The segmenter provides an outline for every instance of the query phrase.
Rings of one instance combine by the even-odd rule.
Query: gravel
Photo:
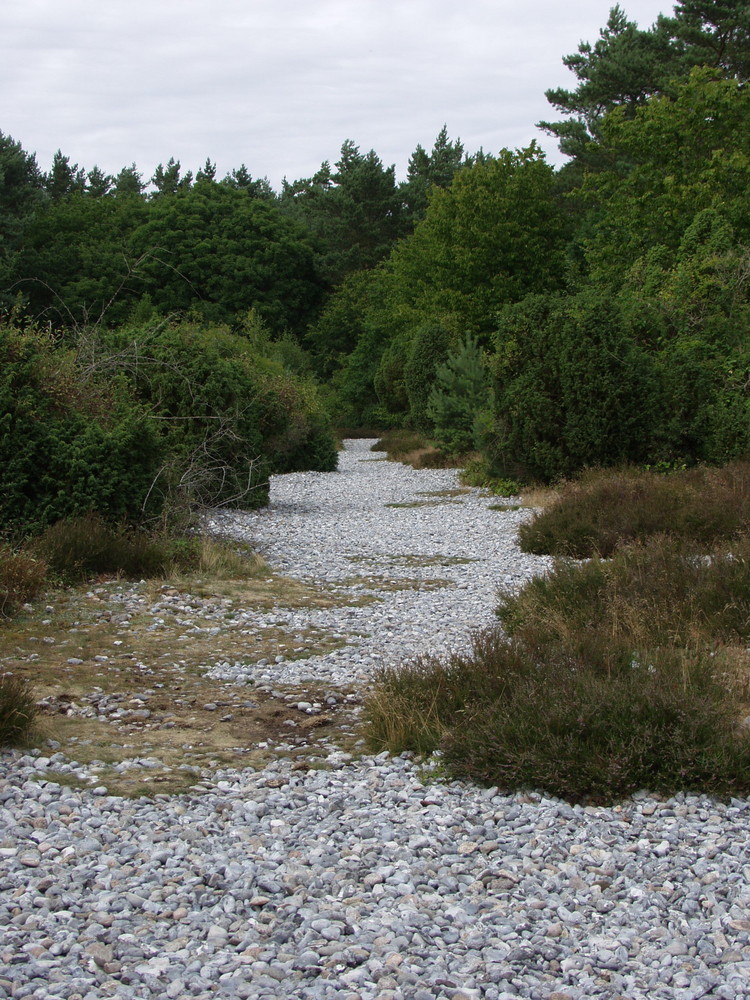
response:
[[[103,787],[77,790],[44,779],[59,755],[36,752],[0,756],[0,998],[281,998],[368,1000],[506,1000],[518,996],[534,1000],[747,998],[750,994],[750,802],[679,795],[664,801],[642,793],[613,808],[575,806],[531,792],[513,795],[435,779],[429,767],[404,757],[362,757],[331,751],[323,769],[302,771],[283,758],[260,770],[217,771],[185,796],[132,799],[110,797]],[[523,511],[489,511],[492,501],[475,493],[427,498],[419,492],[456,489],[455,472],[414,470],[373,460],[367,442],[351,442],[335,475],[300,474],[274,479],[270,509],[255,515],[222,515],[221,526],[253,541],[277,570],[353,593],[351,576],[367,576],[361,592],[384,600],[325,612],[348,644],[334,654],[291,663],[222,665],[220,669],[282,685],[312,673],[343,684],[366,678],[377,664],[465,644],[469,630],[491,621],[496,586],[517,586],[545,563],[519,554],[513,534]],[[377,589],[398,579],[414,590]],[[383,506],[429,500],[420,508]]]

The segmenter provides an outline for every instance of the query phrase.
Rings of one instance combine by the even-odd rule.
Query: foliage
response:
[[[290,184],[285,181],[280,202],[282,211],[303,222],[315,238],[317,249],[316,265],[324,280],[333,286],[340,285],[348,275],[360,270],[372,268],[387,255],[393,243],[403,232],[402,205],[395,179],[395,166],[385,168],[373,149],[363,155],[352,140],[345,140],[334,173],[326,161],[314,177]]]
[[[671,645],[710,647],[712,643],[746,642],[750,634],[750,541],[747,537],[715,547],[709,556],[683,539],[658,536],[616,550],[609,561],[595,557],[581,564],[559,559],[548,575],[533,579],[518,595],[504,595],[498,613],[507,633],[535,647],[554,642],[575,649],[597,636],[632,646],[649,647]]]
[[[557,297],[533,296],[502,311],[496,339],[497,350],[490,362],[494,377],[494,424],[488,439],[490,460],[501,470],[512,476],[550,481],[587,465],[616,465],[625,462],[647,462],[652,454],[654,429],[660,404],[654,363],[627,332],[616,303],[596,296]]]
[[[521,657],[519,670],[516,650],[500,641],[479,653],[485,670],[502,677],[503,693],[491,703],[472,703],[442,743],[444,764],[452,776],[509,789],[535,789],[576,802],[613,802],[641,789],[668,795],[684,790],[711,794],[744,793],[750,786],[750,742],[731,719],[731,697],[715,676],[713,663],[707,654],[684,656],[670,649],[650,652],[622,649],[616,657],[610,652],[606,665],[548,648],[541,655]]]
[[[429,397],[426,414],[433,426],[433,436],[437,443],[449,453],[464,453],[475,447],[475,426],[479,413],[489,402],[487,370],[484,363],[482,350],[475,339],[468,335],[457,351],[451,353],[445,363],[437,369],[434,384]]]
[[[140,268],[144,290],[149,293],[159,313],[192,312],[212,323],[230,322],[253,307],[274,332],[289,330],[299,335],[317,311],[322,298],[322,285],[314,265],[312,244],[304,230],[266,199],[254,198],[246,189],[205,179],[175,194],[158,197],[149,205],[148,220],[133,233],[132,242],[135,256],[144,260]]]
[[[33,599],[45,585],[47,568],[44,562],[23,551],[17,551],[5,544],[0,544],[0,617],[10,617],[25,603]]]
[[[9,673],[0,675],[0,747],[5,747],[24,744],[29,740],[38,714],[33,689],[26,681]]]
[[[718,469],[704,467],[665,475],[633,468],[613,471],[590,471],[563,485],[555,502],[519,529],[519,540],[523,551],[586,558],[596,555],[607,559],[619,546],[657,534],[671,534],[705,547],[750,532],[750,462],[737,462]]]
[[[750,93],[735,79],[721,79],[709,70],[697,69],[668,96],[654,97],[629,119],[621,109],[615,109],[601,122],[601,144],[610,168],[588,176],[582,190],[596,214],[597,226],[585,249],[593,279],[618,289],[635,261],[658,246],[675,253],[698,212],[714,208],[731,228],[737,241],[746,242],[750,236],[750,216],[745,195],[750,178]]]
[[[417,323],[439,321],[452,330],[478,335],[490,331],[498,308],[531,292],[557,287],[562,283],[567,220],[554,191],[554,173],[538,148],[533,145],[516,153],[504,149],[497,158],[487,159],[457,172],[449,189],[435,188],[424,220],[416,227],[414,233],[395,247],[388,264],[393,273],[392,308],[409,304]]]
[[[148,414],[130,398],[121,383],[95,380],[85,383],[77,379],[73,355],[39,334],[23,334],[7,326],[0,328],[0,518],[4,528],[23,532],[40,529],[63,517],[95,510],[108,520],[135,519],[155,510],[155,500],[148,494],[163,452]]]
[[[428,432],[432,427],[432,421],[427,411],[431,393],[436,382],[439,367],[447,361],[451,338],[449,331],[442,324],[428,321],[417,327],[413,334],[410,353],[403,370],[403,384],[408,402],[409,418],[411,423],[415,428]]]

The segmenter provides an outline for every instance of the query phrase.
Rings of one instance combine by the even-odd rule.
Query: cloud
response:
[[[134,161],[146,176],[172,155],[193,171],[208,157],[217,162],[220,175],[244,162],[255,176],[267,175],[277,188],[282,178],[310,175],[325,158],[335,162],[343,139],[351,138],[365,150],[372,148],[403,177],[409,156],[418,143],[429,148],[444,122],[452,138],[461,137],[468,151],[524,145],[534,137],[553,147],[533,126],[548,113],[544,90],[574,82],[560,60],[583,39],[595,39],[609,8],[589,0],[566,6],[555,0],[531,0],[523,7],[506,0],[360,0],[216,0],[210,6],[202,0],[4,0],[0,36],[0,130],[20,141],[46,170],[57,147],[87,169],[96,164],[111,173]],[[661,6],[649,0],[628,5],[628,13],[645,26],[654,21]]]

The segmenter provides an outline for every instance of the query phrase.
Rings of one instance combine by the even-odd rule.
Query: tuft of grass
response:
[[[204,574],[215,579],[245,579],[263,572],[266,568],[264,561],[249,549],[221,539],[204,536],[177,537],[166,534],[150,533],[130,527],[110,525],[95,513],[90,515],[62,520],[49,528],[32,543],[32,550],[43,558],[51,571],[63,582],[76,582],[101,574],[117,574],[132,578],[152,578],[173,577],[187,574]]]
[[[561,486],[557,500],[519,530],[519,539],[523,550],[537,554],[569,555],[579,559],[597,555],[608,558],[619,546],[657,534],[669,534],[687,539],[707,548],[721,541],[734,539],[750,531],[750,462],[735,462],[721,468],[702,467],[666,475],[631,468],[589,471],[576,480]]]
[[[97,514],[91,514],[63,519],[51,526],[32,542],[32,550],[44,559],[52,572],[65,582],[79,581],[95,575],[114,573],[132,577],[151,577],[163,575],[175,564],[190,564],[196,561],[195,545],[191,539],[177,539],[151,534],[129,527],[111,525]]]
[[[14,551],[9,545],[0,545],[0,617],[10,617],[25,603],[37,596],[45,586],[47,574],[47,567],[45,562],[26,553]]]
[[[382,671],[364,707],[368,746],[397,753],[409,750],[426,755],[440,749],[448,776],[511,790],[535,789],[576,802],[613,802],[640,789],[667,794],[686,789],[724,795],[750,789],[750,736],[732,720],[732,695],[717,675],[709,654],[685,655],[677,649],[640,650],[608,644],[592,657],[593,645],[579,653],[552,646],[534,650],[505,637],[495,628],[475,637],[471,655],[419,661],[400,670]]]
[[[591,659],[553,647],[507,663],[507,650],[518,648],[510,645],[483,665],[506,678],[504,695],[490,703],[473,703],[441,742],[445,763],[455,777],[511,788],[535,788],[575,802],[611,802],[641,789],[669,795],[681,790],[723,794],[750,789],[750,737],[733,723],[730,695],[715,676],[714,665],[706,653],[687,656],[677,650],[634,651],[621,646],[618,656],[609,644],[606,657]]]
[[[7,673],[0,675],[0,746],[10,746],[23,745],[29,741],[37,718],[37,709],[33,691],[29,683],[22,678]]]

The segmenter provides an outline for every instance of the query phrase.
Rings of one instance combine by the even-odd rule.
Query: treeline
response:
[[[648,31],[640,31],[617,6],[594,46],[586,44],[565,60],[579,79],[575,90],[548,92],[548,99],[567,117],[546,127],[557,135],[571,162],[556,172],[536,147],[484,159],[458,172],[449,188],[433,190],[425,217],[378,268],[350,276],[330,300],[309,335],[323,371],[333,379],[349,421],[419,427],[450,451],[479,450],[491,473],[550,481],[586,466],[631,463],[670,467],[699,462],[720,463],[750,448],[750,320],[747,279],[750,265],[750,94],[746,83],[750,40],[750,5],[684,1]]]
[[[546,94],[563,120],[540,124],[557,137],[570,162],[555,171],[538,148],[470,154],[443,129],[429,152],[417,146],[402,184],[376,154],[344,141],[337,162],[276,191],[241,166],[220,180],[210,160],[194,177],[172,158],[146,182],[133,164],[114,177],[78,167],[60,152],[46,174],[15,139],[0,135],[0,307],[5,317],[5,468],[41,469],[43,456],[66,454],[59,473],[80,468],[72,458],[85,434],[49,428],[68,418],[98,427],[100,453],[116,454],[109,435],[123,413],[121,476],[94,500],[118,516],[166,504],[199,455],[218,477],[204,496],[256,502],[271,469],[330,468],[335,463],[328,414],[342,427],[414,427],[450,452],[480,452],[489,473],[548,481],[586,466],[629,462],[661,467],[725,461],[750,449],[750,200],[749,3],[679,0],[670,16],[642,31],[616,6],[598,40],[563,60],[576,76],[576,88]],[[45,487],[55,498],[29,500],[27,523],[46,523],[74,504],[71,473]],[[19,474],[3,519],[12,518],[39,484],[29,471]],[[16,448],[19,433],[35,444]]]

